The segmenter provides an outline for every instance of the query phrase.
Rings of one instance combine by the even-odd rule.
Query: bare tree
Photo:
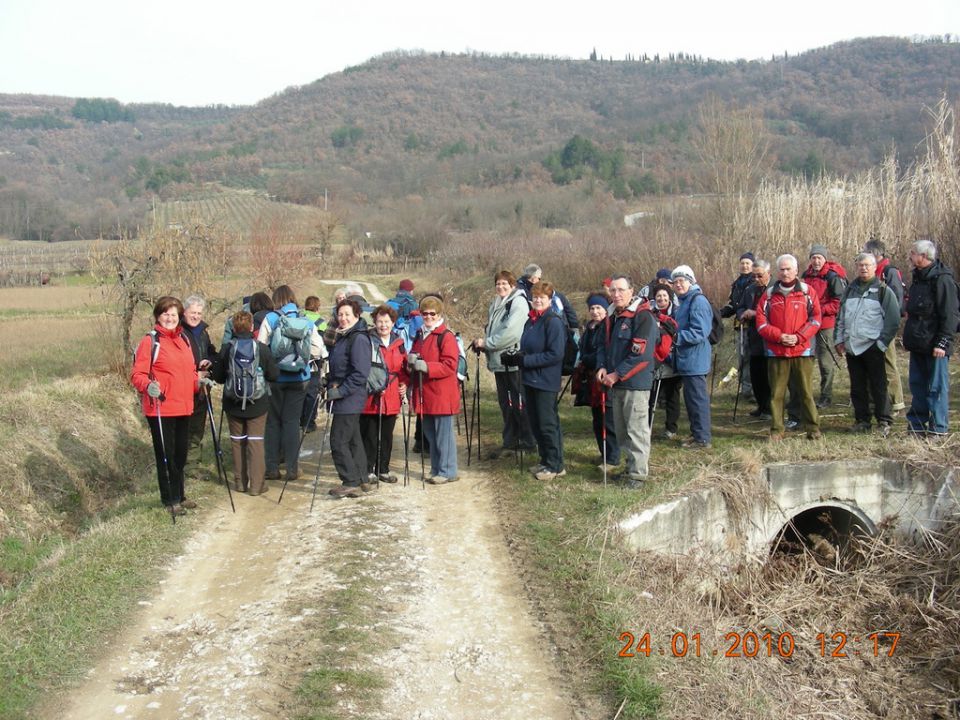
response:
[[[304,273],[304,250],[307,245],[308,238],[302,230],[279,214],[274,214],[269,216],[259,216],[253,224],[250,240],[250,261],[252,275],[258,285],[272,289],[291,281]]]
[[[717,209],[721,235],[728,236],[732,226],[733,208],[739,199],[752,191],[762,173],[769,149],[770,143],[762,116],[758,110],[748,107],[734,107],[715,97],[711,97],[699,106],[699,134],[694,137],[694,146],[701,160],[709,171],[713,190],[717,195]]]

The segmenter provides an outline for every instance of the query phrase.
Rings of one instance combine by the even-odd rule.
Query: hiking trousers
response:
[[[241,492],[248,492],[252,495],[261,494],[265,489],[264,483],[265,467],[264,436],[267,414],[252,418],[242,418],[231,415],[227,416],[232,449],[235,484],[234,488]]]
[[[265,462],[267,471],[273,473],[278,472],[281,454],[285,463],[287,477],[296,477],[298,473],[298,452],[300,444],[300,422],[307,383],[304,381],[288,383],[270,382],[271,393],[265,432]]]

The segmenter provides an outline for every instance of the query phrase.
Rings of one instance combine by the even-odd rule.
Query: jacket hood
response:
[[[916,268],[913,270],[914,276],[931,280],[942,275],[953,277],[952,270],[941,262],[940,260],[935,260],[933,264],[921,270]]]

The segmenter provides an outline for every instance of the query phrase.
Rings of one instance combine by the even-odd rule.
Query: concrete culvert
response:
[[[808,551],[822,564],[835,567],[845,564],[855,555],[855,542],[851,544],[851,539],[872,537],[877,532],[874,523],[860,510],[839,504],[822,504],[810,507],[794,515],[779,531],[771,544],[770,557],[801,554]]]

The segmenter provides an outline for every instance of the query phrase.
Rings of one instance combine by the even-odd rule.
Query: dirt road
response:
[[[390,613],[369,619],[395,640],[364,660],[367,670],[379,670],[388,683],[380,718],[458,718],[469,720],[512,718],[572,718],[578,715],[559,678],[548,642],[535,619],[513,568],[493,507],[489,482],[482,472],[463,472],[460,482],[441,487],[421,486],[416,462],[416,483],[381,486],[380,490],[359,500],[333,500],[325,493],[336,481],[327,459],[314,512],[308,513],[314,465],[306,458],[302,466],[309,479],[289,486],[281,505],[277,505],[279,482],[263,497],[236,496],[237,515],[230,514],[225,495],[208,513],[181,519],[184,533],[199,526],[185,553],[175,560],[159,590],[84,683],[48,713],[48,717],[71,720],[113,718],[197,719],[284,718],[293,689],[318,649],[301,627],[328,611],[323,600],[338,586],[330,570],[331,548],[351,538],[356,556],[390,601]],[[344,717],[362,717],[346,703],[338,708]],[[309,436],[316,445],[320,433]]]

